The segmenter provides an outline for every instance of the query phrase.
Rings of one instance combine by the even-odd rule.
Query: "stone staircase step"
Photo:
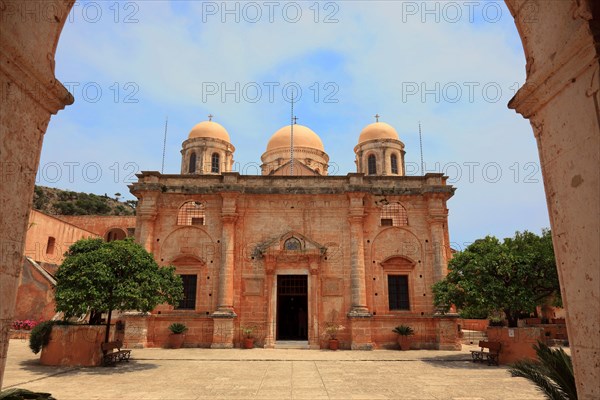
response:
[[[463,334],[461,341],[463,344],[468,345],[472,344],[477,345],[480,340],[486,340],[487,338],[486,332],[469,330],[462,330]]]

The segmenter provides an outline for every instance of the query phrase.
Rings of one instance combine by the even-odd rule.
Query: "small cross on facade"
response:
[[[299,118],[295,116],[291,119],[293,119],[293,124],[297,124],[297,119]]]
[[[376,118],[376,122],[379,122],[380,115],[378,114],[377,113],[374,117]]]
[[[212,121],[213,115],[211,114],[208,115],[209,121]]]

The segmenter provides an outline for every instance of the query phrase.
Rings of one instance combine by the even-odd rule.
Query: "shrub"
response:
[[[40,352],[42,348],[48,344],[50,339],[51,332],[54,325],[75,325],[68,321],[44,321],[38,323],[31,331],[29,345],[30,349],[36,354]]]
[[[253,335],[255,328],[251,326],[241,326],[240,329],[243,336],[243,337],[248,338],[253,338]]]
[[[399,325],[393,329],[393,332],[401,336],[409,336],[414,335],[414,329],[409,326],[403,325]]]
[[[185,324],[179,323],[172,323],[169,327],[169,329],[172,333],[177,334],[181,334],[187,331],[188,329]]]
[[[31,331],[29,343],[29,347],[33,352],[35,354],[39,353],[43,347],[49,343],[51,331],[53,326],[56,322],[54,321],[44,321],[35,326]]]
[[[34,392],[24,389],[16,388],[8,389],[4,391],[0,392],[0,400],[23,400],[27,399],[38,400],[56,400],[50,393],[38,392]]]
[[[496,327],[500,327],[504,326],[504,321],[501,319],[499,319],[493,318],[489,320],[489,326]]]

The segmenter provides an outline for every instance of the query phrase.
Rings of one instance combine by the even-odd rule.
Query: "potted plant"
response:
[[[326,325],[324,330],[324,334],[328,337],[329,345],[329,349],[336,351],[339,347],[339,340],[337,339],[337,335],[339,331],[345,328],[343,325],[331,322]]]
[[[398,343],[400,347],[400,350],[410,350],[410,336],[414,335],[414,330],[410,326],[404,325],[399,325],[392,330],[398,335]]]
[[[243,348],[248,349],[250,349],[254,347],[254,338],[253,333],[255,329],[254,327],[248,326],[241,326],[240,328],[243,338]]]
[[[176,349],[180,348],[183,344],[185,337],[185,333],[188,329],[186,325],[182,323],[173,323],[168,327],[171,332],[169,336],[169,347]]]

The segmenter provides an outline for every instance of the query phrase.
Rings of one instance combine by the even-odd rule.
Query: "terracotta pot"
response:
[[[329,349],[334,351],[339,349],[339,340],[337,339],[329,339]]]
[[[401,350],[405,351],[410,349],[411,340],[409,336],[399,335],[397,340]]]
[[[254,346],[254,338],[244,338],[243,341],[243,345],[244,349],[252,349]]]
[[[173,333],[169,335],[169,339],[168,344],[169,344],[169,348],[178,349],[182,347],[185,338],[185,334],[175,334]]]

